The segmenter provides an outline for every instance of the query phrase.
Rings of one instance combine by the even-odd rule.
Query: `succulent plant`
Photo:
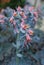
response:
[[[38,13],[34,8],[33,6],[29,5],[25,5],[24,8],[21,8],[19,5],[17,9],[16,7],[16,10],[12,9],[9,7],[8,7],[5,9],[3,10],[2,8],[2,11],[0,15],[0,42],[1,44],[5,42],[12,43],[12,45],[16,48],[16,52],[17,54],[18,52],[17,56],[20,55],[19,57],[23,56],[19,54],[21,51],[21,53],[25,51],[27,51],[28,52],[30,48],[33,48],[33,44],[34,44],[38,43],[36,44],[40,43],[40,36],[39,36],[35,33],[36,31],[34,29],[35,24],[36,25],[38,18]]]

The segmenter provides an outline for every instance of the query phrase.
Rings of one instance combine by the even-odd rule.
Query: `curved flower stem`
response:
[[[18,51],[20,45],[19,34],[20,33],[17,33],[17,37],[16,44],[17,48],[16,49],[16,61],[17,61],[16,65],[19,65],[19,57],[18,59],[17,54],[19,53],[19,49]]]

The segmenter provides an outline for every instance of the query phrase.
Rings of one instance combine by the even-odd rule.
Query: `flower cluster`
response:
[[[1,14],[0,14],[0,26],[2,27],[3,26],[4,29],[3,29],[6,33],[8,37],[8,34],[7,34],[8,32],[7,30],[9,29],[9,33],[12,32],[11,34],[9,34],[9,39],[11,37],[11,34],[12,34],[12,37],[15,37],[13,42],[13,40],[12,41],[11,40],[8,40],[10,42],[11,41],[11,43],[14,42],[17,47],[17,43],[21,51],[22,48],[24,48],[24,47],[28,47],[28,45],[30,45],[31,42],[32,42],[33,39],[33,35],[34,35],[34,27],[36,23],[38,18],[38,14],[37,11],[34,8],[33,6],[25,5],[24,8],[22,8],[19,5],[18,8],[16,8],[16,10],[12,9],[8,7],[6,9],[2,9]],[[7,28],[5,29],[5,28]],[[19,34],[17,35],[17,34]],[[1,30],[1,29],[0,29]],[[2,31],[1,32],[2,32]],[[15,35],[16,35],[16,36]],[[34,37],[35,38],[35,37]],[[12,39],[13,39],[13,38]],[[20,41],[20,42],[19,42]],[[14,44],[13,45],[14,45]]]

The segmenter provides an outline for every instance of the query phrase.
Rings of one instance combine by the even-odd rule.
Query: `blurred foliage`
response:
[[[11,0],[10,2],[2,4],[1,2],[0,7],[0,8],[4,8],[8,6],[12,8],[14,8],[18,6],[22,6],[23,7],[25,3],[25,0]]]

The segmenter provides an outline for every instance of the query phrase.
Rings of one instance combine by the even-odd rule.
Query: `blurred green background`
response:
[[[10,2],[2,3],[4,0],[1,0],[0,3],[0,8],[4,8],[8,6],[12,8],[17,8],[15,7],[19,6],[23,7],[25,3],[25,0],[10,0]],[[2,2],[1,3],[1,1],[2,1]]]

